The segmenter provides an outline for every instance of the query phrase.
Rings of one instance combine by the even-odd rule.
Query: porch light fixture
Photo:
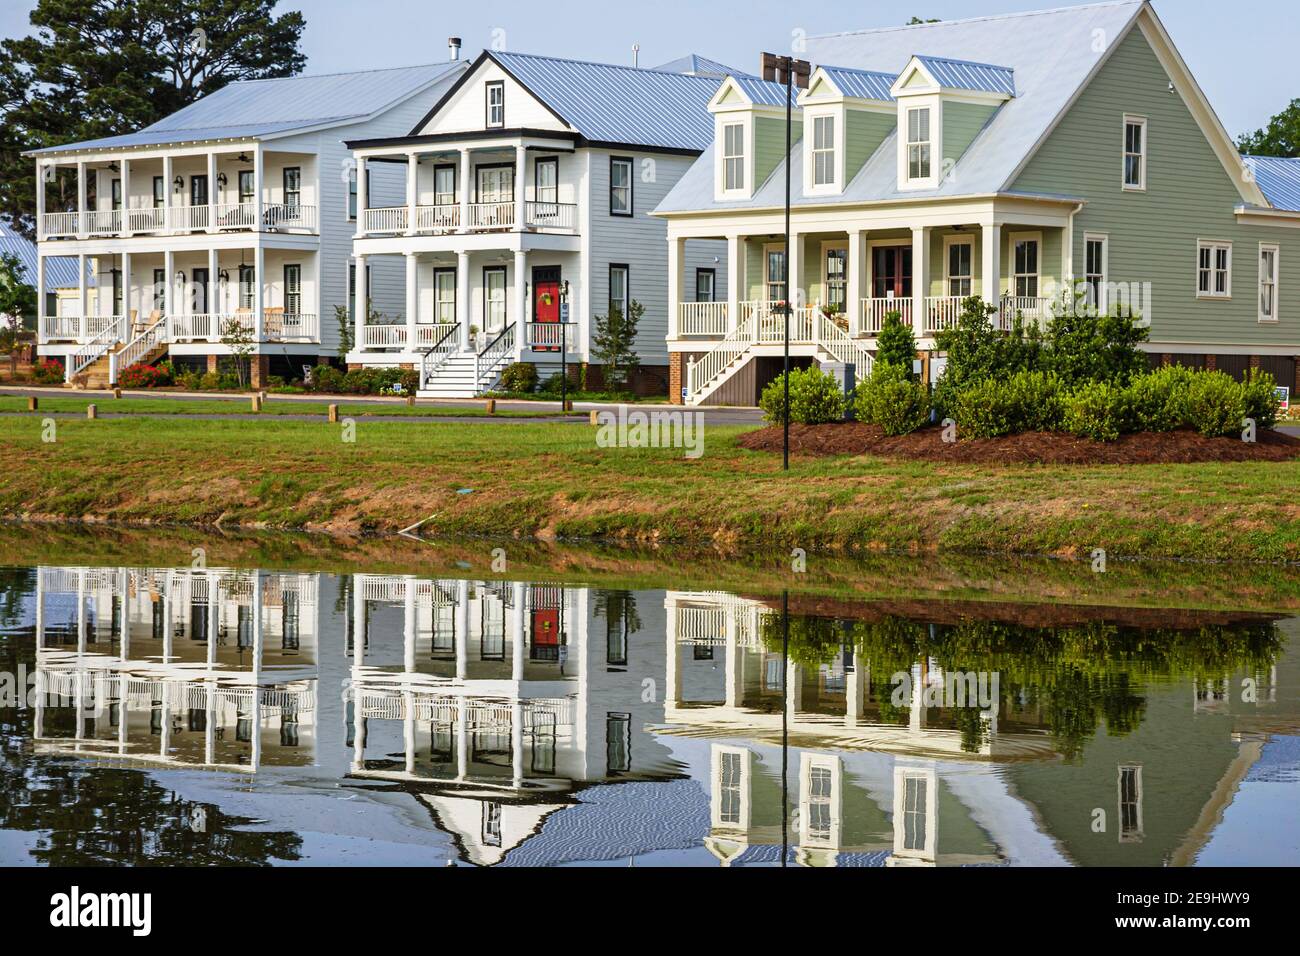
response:
[[[228,282],[229,278],[228,270],[224,269],[219,269],[218,274],[218,278],[219,282],[224,283]]]
[[[176,277],[176,281],[179,283],[184,283],[185,279],[185,274],[183,270],[178,270]]]
[[[184,185],[184,180],[181,175],[177,175],[173,182],[176,192],[180,193],[183,189]]]
[[[217,182],[221,187],[225,187],[228,183],[228,179],[227,175],[223,172],[219,172],[217,175]]]

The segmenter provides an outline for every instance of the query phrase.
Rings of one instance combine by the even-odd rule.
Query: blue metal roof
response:
[[[837,88],[846,96],[877,101],[892,101],[893,97],[890,91],[897,77],[893,74],[883,72],[822,65],[823,72],[828,75]]]
[[[733,76],[732,78],[755,105],[786,106],[786,86],[782,83],[764,80],[750,76]],[[800,90],[796,87],[792,91],[792,96],[796,98]]]
[[[663,72],[709,76],[719,79],[729,75],[738,76],[748,75],[719,62],[700,55],[692,53],[656,67],[654,69]]]
[[[25,283],[35,286],[37,282],[37,255],[35,245],[0,221],[0,254],[12,255],[18,258],[22,265],[22,276]],[[78,287],[77,270],[77,259],[65,257],[46,257],[46,291],[63,288]],[[94,286],[93,276],[88,276],[88,286]]]
[[[1246,155],[1243,160],[1254,175],[1257,184],[1273,208],[1291,211],[1300,211],[1300,158],[1263,157]]]
[[[715,126],[706,106],[720,84],[717,78],[507,52],[492,52],[490,56],[587,140],[634,145],[703,150],[711,143]]]
[[[312,127],[360,119],[378,113],[415,93],[449,73],[467,67],[463,61],[449,63],[359,72],[243,81],[229,84],[138,132],[69,144],[34,151],[40,153],[142,146],[221,139],[254,139]]]
[[[917,55],[916,59],[926,67],[943,87],[973,91],[997,93],[1015,96],[1014,71],[1009,68],[990,64],[923,55]]]

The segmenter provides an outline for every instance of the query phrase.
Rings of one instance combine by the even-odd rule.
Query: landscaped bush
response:
[[[1127,388],[1130,417],[1129,430],[1144,432],[1168,432],[1184,426],[1186,422],[1186,397],[1192,380],[1198,373],[1182,366],[1168,365],[1132,378]]]
[[[911,327],[902,323],[900,313],[895,311],[887,314],[877,338],[877,350],[874,357],[875,367],[886,365],[903,367],[910,375],[917,352],[915,338]]]
[[[1066,432],[1098,442],[1114,441],[1130,426],[1129,391],[1107,382],[1087,382],[1066,396],[1063,405],[1062,427]]]
[[[1042,368],[1042,336],[1037,326],[1025,323],[1018,316],[1007,333],[997,332],[990,319],[997,310],[976,296],[964,301],[962,312],[954,326],[939,332],[936,337],[937,349],[947,355],[945,372],[935,385],[933,401],[936,408],[943,414],[953,415],[961,391],[970,385],[990,379],[1005,380],[1019,372],[1035,371]]]
[[[1211,437],[1239,434],[1242,430],[1247,407],[1244,387],[1226,374],[1216,371],[1198,372],[1191,378],[1185,400],[1186,423],[1203,435]]]
[[[810,425],[834,422],[843,420],[846,402],[841,385],[834,375],[821,372],[816,366],[805,369],[793,369],[790,373],[790,421]],[[785,407],[784,390],[784,375],[777,377],[764,388],[759,403],[769,423],[778,424],[784,420]]]
[[[35,383],[48,385],[61,384],[65,381],[65,371],[63,363],[56,359],[48,358],[35,363],[32,369],[32,376]]]
[[[1109,382],[1124,385],[1147,368],[1147,356],[1137,346],[1148,339],[1147,329],[1137,324],[1131,312],[1114,310],[1106,314],[1094,314],[1086,310],[1064,309],[1056,312],[1048,322],[1042,355],[1044,368],[1055,372],[1068,389],[1087,382]]]
[[[1246,381],[1242,386],[1246,408],[1246,416],[1254,420],[1258,428],[1271,428],[1276,424],[1279,413],[1279,400],[1276,393],[1277,383],[1271,374],[1257,369],[1252,369]]]
[[[118,375],[118,385],[123,388],[136,389],[162,387],[173,385],[173,380],[170,371],[170,367],[163,368],[145,364],[137,363],[122,370]]]
[[[365,395],[411,395],[419,388],[419,372],[414,369],[363,367],[351,369],[345,372],[328,365],[319,365],[313,368],[309,390],[318,393]]]
[[[956,421],[960,437],[982,438],[1029,431],[1056,431],[1060,426],[1064,410],[1063,393],[1060,380],[1052,373],[1021,371],[1002,381],[987,379],[974,383],[956,393],[954,405],[949,412]]]
[[[522,361],[508,365],[501,375],[500,387],[502,391],[517,393],[532,393],[536,388],[538,379],[536,365]]]
[[[879,425],[886,435],[895,436],[909,434],[928,422],[930,415],[929,395],[925,386],[913,380],[909,371],[898,365],[880,364],[878,358],[871,377],[859,384],[854,392],[853,403],[855,417],[860,422]]]

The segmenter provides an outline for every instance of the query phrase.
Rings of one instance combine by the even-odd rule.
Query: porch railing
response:
[[[469,228],[477,229],[512,228],[515,224],[515,202],[498,202],[496,203],[475,203],[469,205]]]
[[[91,211],[86,214],[87,224],[87,232],[92,235],[116,234],[122,232],[122,209],[114,210],[99,210]]]
[[[1005,296],[1001,300],[999,312],[1003,328],[1009,329],[1017,313],[1021,314],[1026,321],[1040,322],[1049,316],[1051,299],[1044,297]]]
[[[442,322],[438,323],[416,323],[415,328],[415,334],[414,349],[427,349],[435,346],[447,339],[448,333],[459,329],[459,323],[453,322]],[[449,341],[456,342],[455,338]]]
[[[71,382],[79,375],[106,354],[121,338],[121,334],[124,328],[123,323],[119,321],[105,327],[82,346],[69,355],[65,367],[65,382]]]
[[[861,299],[861,314],[859,334],[870,336],[878,335],[883,327],[885,318],[892,312],[898,312],[904,325],[912,326],[913,304],[911,298],[888,298],[875,297]]]
[[[145,207],[128,209],[126,217],[128,231],[135,232],[161,232],[166,230],[166,209],[162,207]]]
[[[728,302],[681,302],[678,308],[678,327],[677,331],[679,335],[693,335],[726,336],[728,329]]]
[[[160,345],[167,342],[168,323],[164,317],[160,317],[117,352],[109,356],[109,382],[116,384],[120,372],[141,360]]]
[[[45,237],[59,237],[76,236],[79,232],[79,223],[80,215],[76,212],[57,212],[43,214],[41,222],[41,235]]]
[[[229,203],[217,205],[215,209],[215,221],[217,228],[228,229],[252,229],[256,223],[256,206],[252,203]]]
[[[263,206],[263,228],[313,231],[317,230],[317,207],[312,205],[277,203],[268,203]]]
[[[558,349],[563,345],[567,348],[571,348],[577,343],[576,323],[546,322],[527,322],[526,327],[526,343],[530,348],[539,349]]]
[[[171,207],[168,211],[169,228],[174,231],[180,231],[199,230],[208,228],[211,221],[211,207],[207,205],[183,205]]]
[[[476,394],[482,390],[490,382],[515,353],[516,323],[510,323],[491,341],[479,352],[475,353],[475,365],[474,390]]]
[[[365,210],[364,221],[364,231],[368,233],[388,233],[405,232],[408,227],[408,206],[386,207],[369,208]]]
[[[931,334],[955,327],[962,313],[962,308],[966,298],[958,296],[947,296],[935,297],[925,297],[925,320],[922,334]]]
[[[416,229],[420,232],[440,232],[458,229],[460,225],[460,204],[436,204],[416,206]]]
[[[530,228],[539,229],[551,229],[569,231],[575,229],[577,221],[577,205],[568,203],[528,201],[525,205],[525,225]]]
[[[124,327],[124,316],[44,316],[41,333],[44,340],[59,339],[67,339],[77,341],[87,341],[98,336],[107,329],[116,328],[121,332]]]
[[[398,324],[372,325],[368,324],[362,326],[361,340],[359,344],[360,348],[396,348],[405,347],[407,339],[405,324]]]
[[[235,318],[235,314],[219,313],[204,313],[202,314],[172,315],[168,317],[168,335],[170,340],[178,342],[191,341],[218,341],[223,335],[228,321]]]
[[[263,337],[265,341],[319,342],[319,323],[317,314],[265,312],[263,318]]]
[[[420,385],[426,387],[436,375],[437,371],[457,349],[458,343],[457,331],[459,327],[458,323],[425,326],[431,332],[442,330],[435,342],[422,354]]]

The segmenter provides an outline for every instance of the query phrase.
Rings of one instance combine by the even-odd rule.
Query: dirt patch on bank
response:
[[[944,443],[942,428],[929,427],[905,436],[888,437],[879,426],[857,423],[817,425],[790,425],[790,445],[792,453],[818,456],[867,454],[896,459],[982,464],[1142,464],[1292,460],[1300,456],[1300,438],[1267,429],[1259,432],[1257,442],[1249,443],[1236,438],[1208,438],[1190,430],[1122,435],[1116,442],[1100,443],[1062,433],[1031,433]],[[780,453],[782,446],[782,429],[777,425],[741,435],[737,444],[747,449]]]

